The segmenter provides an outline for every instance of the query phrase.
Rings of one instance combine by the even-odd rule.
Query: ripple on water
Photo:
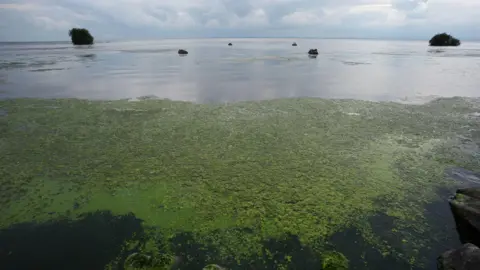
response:
[[[176,49],[169,48],[167,49],[140,49],[124,50],[120,50],[120,52],[131,53],[160,53],[175,52],[178,50]]]
[[[445,172],[447,176],[457,181],[462,181],[462,182],[466,181],[477,184],[480,184],[480,173],[478,173],[471,171],[458,167],[455,167],[451,168],[447,168]]]
[[[57,63],[56,61],[35,60],[27,60],[25,61],[0,61],[0,70],[18,69],[21,68],[35,68],[35,67],[39,68],[44,66],[53,65]]]
[[[83,58],[95,58],[96,56],[96,54],[83,54],[81,55],[77,55],[78,57]]]
[[[468,115],[468,116],[476,118],[480,117],[480,112],[475,112]]]
[[[65,70],[68,68],[39,68],[41,69],[36,69],[28,70],[31,72],[40,72],[55,71]]]
[[[228,58],[224,59],[227,61],[236,62],[247,62],[266,61],[285,61],[298,60],[302,59],[301,57],[297,56],[288,57],[278,56],[258,56],[256,57],[236,57]]]
[[[359,65],[370,65],[370,63],[364,62],[347,61],[346,61],[342,61],[343,64],[348,65],[354,66]]]
[[[440,53],[444,53],[446,51],[443,49],[431,49],[427,51],[430,53],[436,54]]]

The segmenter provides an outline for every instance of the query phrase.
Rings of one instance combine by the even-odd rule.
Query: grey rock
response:
[[[439,257],[437,261],[437,266],[438,270],[476,270],[480,269],[480,249],[476,246],[472,244],[466,244],[460,248],[455,250],[451,250],[446,252]]]
[[[471,243],[477,246],[480,246],[480,188],[469,188],[465,189],[461,189],[457,190],[456,194],[449,202],[456,224],[457,229],[462,243]]]
[[[292,45],[293,46],[297,46],[297,43],[294,42]]]
[[[181,49],[178,51],[178,54],[183,55],[187,55],[188,53],[188,51]]]
[[[310,55],[318,55],[318,50],[316,49],[310,49],[308,53]]]

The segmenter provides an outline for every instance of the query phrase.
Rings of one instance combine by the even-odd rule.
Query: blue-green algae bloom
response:
[[[444,197],[460,183],[447,177],[445,171],[458,167],[473,171],[479,168],[480,106],[478,100],[462,98],[439,99],[423,105],[410,105],[388,102],[299,98],[225,104],[197,104],[169,100],[97,101],[70,99],[13,99],[0,101],[0,239],[27,224],[33,227],[61,224],[70,229],[87,218],[109,218],[107,224],[123,220],[137,220],[135,230],[118,243],[115,253],[101,260],[105,269],[117,269],[121,265],[128,269],[423,269],[434,263],[436,253],[449,249],[444,245],[456,237],[445,218],[431,213],[450,211]],[[89,226],[90,233],[104,234]]]

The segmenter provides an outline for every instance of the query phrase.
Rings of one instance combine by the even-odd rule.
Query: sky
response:
[[[428,39],[438,32],[447,32],[463,40],[480,40],[480,0],[0,0],[0,41],[55,41],[68,40],[68,29],[75,27],[88,28],[97,40],[120,40],[174,38],[232,37],[299,37],[322,38],[367,38],[390,39]]]

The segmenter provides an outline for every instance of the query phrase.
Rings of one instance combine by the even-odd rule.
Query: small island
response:
[[[446,33],[440,33],[442,34],[438,34],[431,38],[429,42],[430,46],[458,46],[462,43],[458,39]]]
[[[94,39],[87,29],[81,28],[74,28],[69,31],[69,35],[71,38],[72,43],[75,45],[91,45],[94,43]]]

